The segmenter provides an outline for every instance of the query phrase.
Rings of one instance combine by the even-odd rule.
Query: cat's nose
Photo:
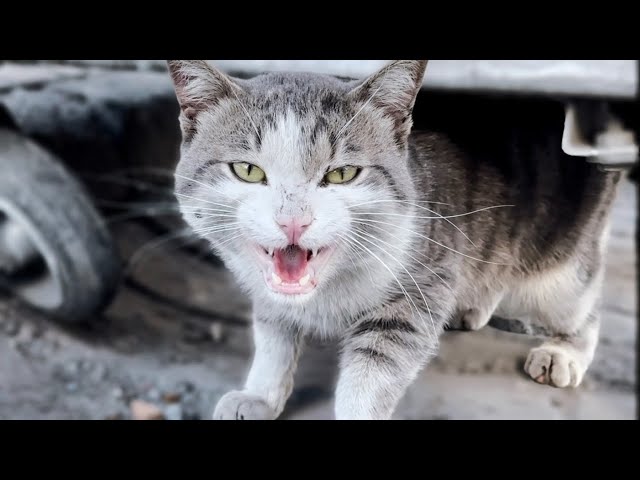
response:
[[[302,235],[312,223],[313,217],[305,215],[300,217],[282,216],[277,217],[276,221],[280,227],[287,236],[290,245],[294,245],[298,243]]]

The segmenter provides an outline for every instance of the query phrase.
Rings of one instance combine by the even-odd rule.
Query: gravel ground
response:
[[[238,292],[229,273],[210,262],[190,256],[166,243],[160,246],[156,241],[154,249],[147,246],[130,272],[141,283],[166,296],[219,313],[219,319],[190,313],[142,293],[137,283],[124,285],[108,312],[84,326],[60,326],[6,298],[0,299],[0,419],[128,419],[133,418],[208,419],[217,400],[227,390],[241,386],[250,361],[252,348],[249,328],[227,324],[248,319],[248,301]],[[575,390],[562,390],[536,384],[523,375],[522,368],[527,351],[538,340],[489,328],[476,332],[449,332],[443,337],[441,355],[427,367],[407,393],[396,414],[397,419],[632,419],[636,415],[635,383],[636,347],[636,290],[634,236],[636,193],[633,184],[623,183],[613,215],[604,298],[605,312],[599,348],[594,362],[582,386]],[[295,390],[282,418],[294,419],[327,419],[332,417],[336,359],[334,344],[310,345],[302,359]],[[128,256],[154,237],[143,224],[129,221],[111,224],[124,254]]]

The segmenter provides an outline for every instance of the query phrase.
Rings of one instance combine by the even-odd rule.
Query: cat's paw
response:
[[[485,313],[478,309],[469,309],[466,313],[450,322],[447,328],[454,330],[478,330],[486,326],[490,319],[491,315]]]
[[[462,328],[466,330],[478,330],[482,328],[487,325],[490,319],[491,315],[478,309],[471,309],[463,315],[461,320]]]
[[[237,391],[233,391],[224,395],[218,403],[215,409],[213,417],[214,420],[274,420],[277,416],[273,409],[259,396],[247,392]]]
[[[560,345],[544,345],[531,350],[525,363],[525,370],[532,379],[539,383],[561,388],[568,387],[576,387],[580,385],[584,376],[586,369],[579,355],[569,347],[564,347]]]

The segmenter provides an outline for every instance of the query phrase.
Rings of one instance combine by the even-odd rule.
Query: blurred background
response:
[[[219,260],[190,232],[177,213],[172,177],[179,150],[178,104],[163,60],[49,60],[45,61],[0,61],[0,419],[209,419],[219,396],[243,384],[252,356],[249,304]],[[481,107],[491,116],[544,101],[573,106],[571,124],[565,133],[590,161],[632,173],[620,186],[613,213],[604,290],[601,338],[596,357],[580,389],[562,390],[536,384],[522,373],[527,351],[540,340],[488,327],[479,332],[446,332],[440,353],[408,391],[394,417],[401,419],[630,419],[636,417],[637,273],[636,268],[637,146],[631,138],[638,137],[638,60],[565,60],[541,61],[431,60],[415,111],[416,128],[429,125],[429,117],[444,109],[457,115],[477,114]],[[304,353],[296,379],[296,387],[282,418],[331,419],[337,358],[335,344],[312,342]],[[383,60],[290,61],[274,60],[212,60],[217,67],[240,78],[275,70],[310,71],[363,79],[387,62]],[[593,144],[614,118],[623,144],[616,153],[594,153]]]

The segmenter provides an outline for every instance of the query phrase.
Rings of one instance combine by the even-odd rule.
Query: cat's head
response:
[[[172,61],[168,62],[181,110],[180,120],[183,136],[180,161],[176,173],[176,192],[184,218],[199,235],[208,239],[242,284],[250,291],[267,294],[277,302],[304,302],[324,288],[337,288],[339,282],[361,274],[376,279],[375,271],[397,270],[397,265],[380,251],[385,245],[402,246],[402,231],[385,227],[385,220],[402,221],[385,215],[405,212],[414,191],[411,172],[407,162],[408,138],[412,124],[411,112],[428,62],[411,60],[395,61],[363,81],[347,81],[324,75],[285,73],[264,74],[248,80],[232,79],[203,61]]]

